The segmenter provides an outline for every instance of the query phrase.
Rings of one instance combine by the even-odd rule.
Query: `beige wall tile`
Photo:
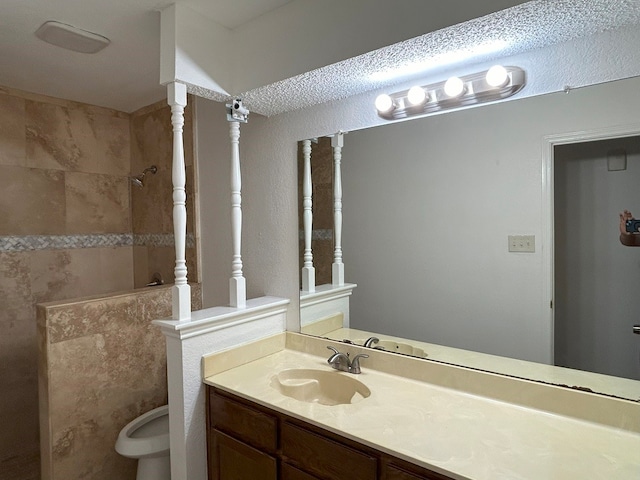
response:
[[[191,284],[191,291],[192,311],[198,310],[202,309],[202,287],[201,282],[197,284]]]
[[[4,314],[3,319],[12,319],[10,323],[0,323],[0,328],[4,333],[5,329],[14,327],[14,322],[22,322],[29,318],[35,318],[35,309],[33,311],[31,290],[29,252],[0,252],[0,297],[2,300],[2,308],[0,308],[0,314]]]
[[[166,284],[170,284],[174,283],[175,277],[174,273],[175,263],[175,247],[158,247],[150,246],[147,247],[148,257],[148,275],[156,272],[160,273]]]
[[[195,166],[186,166],[186,183],[187,205],[187,233],[195,233],[195,194],[196,190],[195,179]]]
[[[97,113],[93,108],[71,108],[58,105],[26,100],[26,141],[27,165],[34,167],[127,176],[130,169],[130,146],[129,119],[120,116]]]
[[[171,287],[159,287],[116,298],[97,299],[69,305],[48,307],[51,336],[57,336],[57,326],[64,326],[65,335],[58,337],[60,341],[50,346],[49,379],[50,383],[49,410],[52,434],[53,479],[82,478],[104,480],[115,478],[133,478],[129,464],[116,453],[113,447],[120,429],[127,423],[141,414],[167,402],[165,340],[159,329],[151,325],[151,320],[169,316],[171,311]]]
[[[193,282],[199,282],[199,275],[197,257],[197,252],[196,248],[187,248],[185,252],[188,274],[188,281]]]
[[[0,329],[3,333],[0,337],[0,383],[3,392],[0,396],[0,423],[2,430],[0,437],[0,465],[4,458],[26,451],[31,451],[37,443],[38,435],[37,415],[33,413],[38,409],[37,368],[37,346],[35,330],[35,309],[31,300],[31,286],[29,276],[28,252],[10,253],[0,252],[0,297],[2,305],[0,309]]]
[[[0,93],[0,165],[17,165],[24,166],[26,158],[25,125],[25,103],[24,99]]]
[[[155,176],[147,175],[144,188],[132,188],[133,233],[173,233],[172,211],[173,207],[171,178],[173,138],[170,107],[165,107],[132,115],[131,123],[132,153],[132,175],[137,175],[152,164],[158,166],[158,172]],[[192,108],[188,105],[185,111],[185,124],[183,136],[184,141],[187,182],[187,195],[188,231],[193,231],[194,193],[195,178],[193,164],[193,122],[191,116]]]
[[[49,308],[49,312],[47,325],[48,331],[48,340],[50,344],[57,343],[89,335],[107,333],[113,328],[117,328],[118,322],[127,322],[127,319],[133,319],[136,314],[136,298],[132,295],[119,297],[102,299],[68,304],[62,307],[55,307]]]
[[[316,184],[332,185],[333,165],[333,149],[331,146],[331,139],[327,137],[320,137],[317,144],[312,144],[311,162],[313,183]]]
[[[314,186],[313,195],[313,229],[333,229],[334,225],[333,200],[333,192],[332,185],[327,185],[323,184]]]
[[[194,161],[195,153],[194,155],[193,121],[193,97],[189,96],[187,105],[184,112],[185,125],[184,126],[184,139],[185,161],[185,166],[190,166],[194,165]]]
[[[148,255],[146,246],[134,246],[133,249],[134,284],[134,288],[139,288],[144,287],[151,281],[151,277],[149,276]]]
[[[133,289],[132,247],[117,247],[115,248],[93,248],[69,250],[43,250],[33,252],[30,256],[30,270],[33,296],[36,303],[40,303],[58,300],[75,298]]]
[[[4,433],[0,437],[0,452],[26,458],[38,449],[38,404],[44,413],[57,412],[49,418],[55,429],[53,436],[56,478],[112,479],[134,477],[135,461],[118,456],[112,449],[121,426],[142,413],[166,401],[166,368],[164,338],[150,323],[151,319],[171,316],[171,289],[153,290],[136,304],[115,301],[74,308],[58,317],[48,332],[53,348],[47,353],[36,335],[35,303],[129,290],[134,284],[134,247],[34,251],[0,255],[0,297],[4,306],[0,314],[0,327],[11,334],[0,338],[0,382],[10,393],[0,397],[0,422]],[[144,189],[135,191],[140,200],[142,233],[172,233],[171,163],[172,141],[169,107],[151,108],[135,126],[126,113],[29,94],[20,95],[0,87],[0,212],[0,235],[59,235],[81,233],[131,233],[131,197],[128,177],[157,162],[159,175],[149,176]],[[191,107],[186,110],[185,141],[189,203],[189,232],[193,232],[193,192],[194,182]],[[164,271],[165,281],[173,282],[174,248],[155,248],[150,259]],[[38,403],[37,361],[41,362],[43,374],[39,380],[42,391],[54,394]],[[193,310],[202,308],[200,285],[192,285]],[[195,250],[187,250],[191,281],[195,279]],[[135,262],[147,275],[157,269],[146,262],[138,256]],[[138,143],[132,144],[132,133],[137,127]],[[38,329],[45,339],[44,323]],[[0,457],[0,471],[5,467],[4,459]],[[132,168],[132,154],[138,159]],[[74,421],[63,425],[64,418]]]
[[[151,111],[145,114],[131,117],[131,141],[132,147],[131,170],[132,174],[136,174],[140,172],[151,164],[162,165],[166,166],[171,165],[172,159],[173,137],[171,121],[171,112],[169,106]]]
[[[148,175],[142,188],[132,186],[131,193],[132,229],[134,233],[173,233],[172,212],[173,208],[171,170],[171,166],[157,162],[158,171],[156,175]]]
[[[0,166],[0,224],[0,235],[63,234],[65,221],[65,193],[64,174],[60,171],[27,168],[15,166]]]
[[[116,297],[107,297],[61,305],[40,306],[40,325],[47,324],[50,335],[56,342],[48,344],[49,362],[44,367],[49,384],[48,395],[43,403],[46,407],[44,413],[51,427],[51,441],[46,444],[47,457],[52,459],[49,471],[53,480],[81,479],[106,480],[117,478],[134,478],[135,462],[118,455],[114,449],[117,436],[122,427],[141,414],[167,402],[165,339],[159,329],[151,324],[152,319],[167,317],[171,314],[171,287],[159,287]],[[201,307],[201,285],[192,285],[193,309]]]
[[[135,462],[120,456],[115,452],[114,447],[118,432],[127,422],[122,423],[121,418],[139,414],[138,401],[129,399],[124,383],[128,376],[142,379],[135,364],[127,361],[132,354],[131,348],[139,337],[131,337],[131,333],[119,321],[109,333],[89,335],[51,345],[51,357],[49,374],[51,389],[49,413],[52,433],[53,480],[71,478],[105,480],[112,478],[134,478]],[[136,392],[144,398],[145,407],[154,407],[166,402],[164,394],[155,395],[143,388],[152,382],[148,379],[135,386]],[[126,363],[128,370],[123,379],[123,367],[117,368]],[[120,361],[114,361],[114,355],[121,355]],[[113,383],[116,368],[119,378]]]
[[[123,233],[131,231],[131,225],[129,195],[130,181],[125,177],[120,177],[72,172],[66,172],[65,177],[66,201],[66,233]]]
[[[175,277],[174,271],[175,265],[175,247],[162,247],[146,246],[147,254],[147,284],[150,280],[152,275],[157,272],[162,276],[165,284],[170,284],[174,283]],[[187,274],[189,282],[196,282],[198,278],[197,265],[197,254],[195,248],[188,248],[185,253],[187,264]]]

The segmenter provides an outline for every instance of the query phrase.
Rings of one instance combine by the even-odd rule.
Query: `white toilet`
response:
[[[171,480],[170,457],[169,424],[168,405],[163,405],[140,416],[129,423],[121,430],[115,445],[116,451],[122,456],[138,459],[137,480]]]

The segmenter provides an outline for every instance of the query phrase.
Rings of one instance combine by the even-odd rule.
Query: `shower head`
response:
[[[135,185],[141,188],[144,186],[143,183],[142,178],[134,177],[130,177],[131,182]]]
[[[144,186],[143,180],[144,180],[145,175],[149,172],[155,175],[157,172],[157,166],[153,165],[144,170],[142,173],[134,177],[130,177],[131,182],[135,185],[141,188]]]

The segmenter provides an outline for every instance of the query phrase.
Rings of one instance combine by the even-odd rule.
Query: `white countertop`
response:
[[[283,370],[293,368],[309,368],[332,371],[337,375],[352,375],[331,370],[325,358],[291,349],[285,349],[250,362],[207,377],[206,383],[395,456],[454,478],[478,480],[518,479],[537,480],[566,479],[640,480],[640,433],[555,414],[374,370],[363,361],[363,373],[356,377],[372,391],[371,396],[355,404],[330,406],[303,402],[284,396],[269,385],[273,375]]]

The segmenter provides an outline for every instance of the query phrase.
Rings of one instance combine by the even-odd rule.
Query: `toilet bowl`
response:
[[[115,450],[122,456],[138,459],[137,480],[170,480],[171,476],[170,470],[169,425],[168,404],[152,410],[140,416],[129,423],[121,430],[115,445]]]

